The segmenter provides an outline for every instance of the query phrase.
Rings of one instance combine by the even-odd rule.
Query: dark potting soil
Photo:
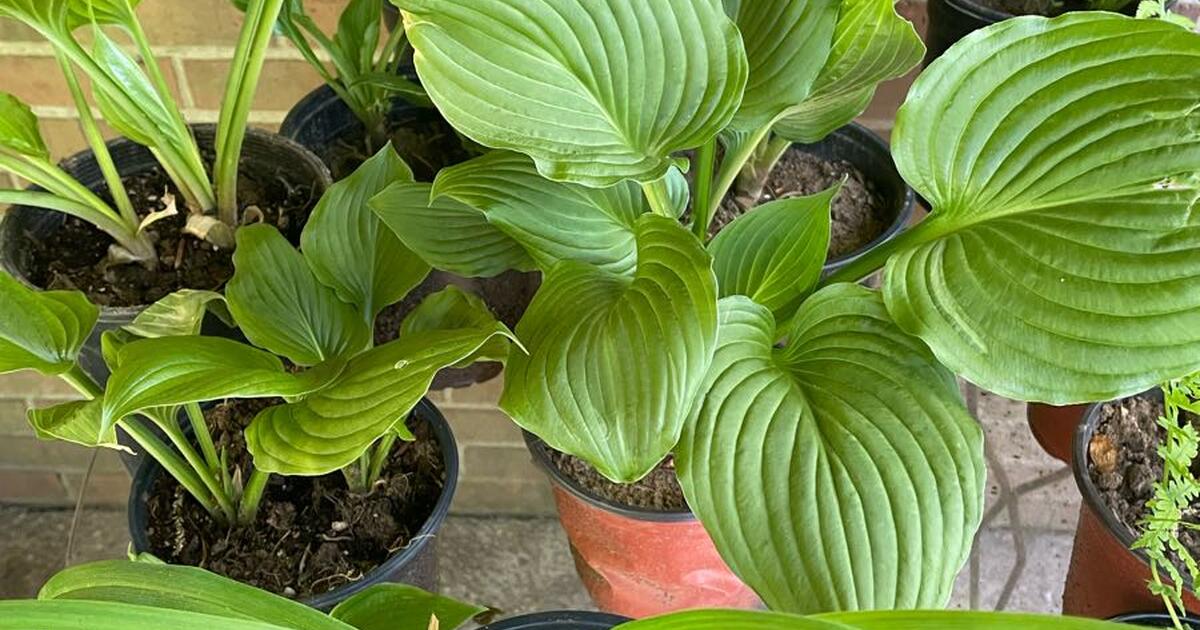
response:
[[[1028,15],[1039,15],[1049,17],[1055,17],[1069,12],[1091,10],[1091,4],[1085,0],[975,0],[980,4],[992,9],[1017,16]]]
[[[662,512],[683,512],[689,509],[676,475],[673,458],[669,457],[644,478],[634,484],[618,484],[607,479],[582,459],[555,450],[540,444],[547,454],[552,464],[563,474],[581,485],[592,493],[610,502],[624,506]]]
[[[305,598],[324,593],[357,580],[407,546],[433,512],[445,482],[445,466],[439,445],[428,424],[410,418],[409,425],[418,439],[414,442],[397,441],[380,481],[366,496],[350,492],[341,472],[318,477],[271,477],[255,525],[231,530],[217,522],[168,475],[160,475],[148,502],[150,552],[166,562],[198,566],[250,585],[293,598]],[[266,400],[241,400],[218,405],[206,413],[217,446],[228,448],[231,461],[242,467],[249,459],[242,432],[257,412],[280,401]]]
[[[233,275],[232,250],[222,250],[207,242],[182,232],[189,212],[184,198],[163,171],[156,170],[124,179],[128,193],[140,217],[167,208],[166,195],[174,196],[178,214],[155,222],[146,229],[154,240],[159,259],[156,268],[148,269],[138,264],[109,265],[106,261],[111,238],[88,223],[69,216],[51,239],[28,238],[31,254],[30,281],[46,289],[81,290],[94,304],[116,307],[150,304],[179,289],[217,290]],[[256,207],[263,212],[263,221],[296,238],[317,200],[312,186],[297,187],[270,173],[260,178],[242,174],[238,189],[242,208]],[[106,191],[101,196],[111,203]]]
[[[771,173],[758,205],[786,197],[813,195],[828,189],[846,177],[847,181],[832,203],[831,239],[827,259],[832,260],[854,252],[869,244],[885,232],[892,222],[885,200],[871,180],[852,164],[843,160],[826,160],[792,146],[784,155]],[[742,208],[732,195],[726,197],[716,214],[710,227],[710,234],[714,235],[738,217],[753,209]]]
[[[462,140],[448,123],[437,114],[400,120],[389,119],[386,137],[396,149],[401,158],[410,166],[417,181],[431,182],[440,170],[470,159],[473,155],[464,148]],[[330,168],[334,181],[338,181],[354,172],[361,164],[381,149],[380,141],[369,138],[365,129],[359,126],[358,133],[340,138],[326,150],[322,158]]]
[[[1100,422],[1089,444],[1089,473],[1098,490],[1102,501],[1136,537],[1143,531],[1139,523],[1150,514],[1145,504],[1154,495],[1154,484],[1161,479],[1164,466],[1156,448],[1166,434],[1157,424],[1157,419],[1164,414],[1164,404],[1160,401],[1145,397],[1135,397],[1103,405]],[[1186,528],[1180,528],[1179,539],[1193,554],[1200,555],[1200,533]],[[1200,422],[1200,418],[1183,411],[1180,416],[1194,423]]]

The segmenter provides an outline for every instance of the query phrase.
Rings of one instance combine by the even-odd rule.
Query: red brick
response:
[[[85,505],[91,506],[122,507],[127,505],[131,484],[131,479],[129,475],[124,473],[94,473],[89,479],[85,494]],[[70,501],[75,502],[78,496],[78,487],[82,482],[83,474],[62,474],[62,481]]]
[[[505,514],[528,516],[550,516],[556,514],[549,482],[543,479],[528,481],[508,481],[466,480],[460,481],[451,508],[454,514],[484,514],[488,515]]]
[[[64,504],[68,502],[68,496],[56,473],[49,471],[36,471],[8,470],[0,469],[0,502],[8,502],[46,504]]]
[[[33,437],[8,437],[0,441],[0,467],[15,469],[83,472],[87,468],[92,451],[86,447],[59,441],[46,441]],[[96,472],[120,472],[124,469],[115,450],[101,449],[97,457]]]
[[[257,110],[287,111],[303,97],[323,83],[321,77],[307,62],[300,60],[269,60],[265,65],[258,84],[254,105]],[[184,60],[184,68],[196,106],[202,109],[216,110],[220,108],[226,85],[229,61]]]
[[[0,397],[7,398],[22,398],[56,400],[73,400],[81,397],[72,387],[60,379],[55,377],[44,376],[34,371],[22,371],[8,374],[0,375]]]
[[[532,456],[525,446],[477,446],[467,445],[462,447],[462,474],[464,479],[477,480],[512,481],[532,481],[542,479],[545,475],[532,460]]]
[[[449,395],[449,400],[456,404],[462,403],[495,406],[499,400],[504,386],[503,374],[488,381],[465,388],[450,390]]]
[[[450,425],[459,444],[517,445],[523,447],[524,442],[519,427],[506,415],[498,409],[458,408],[451,404],[440,406]]]

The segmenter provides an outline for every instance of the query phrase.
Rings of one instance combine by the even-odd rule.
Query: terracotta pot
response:
[[[1063,596],[1063,614],[1106,619],[1133,611],[1162,609],[1161,599],[1148,591],[1147,582],[1151,577],[1148,561],[1143,552],[1130,550],[1136,536],[1102,500],[1088,470],[1088,446],[1099,423],[1102,403],[1088,408],[1075,434],[1072,453],[1074,474],[1083,499]],[[1192,611],[1200,610],[1200,602],[1191,593],[1190,583],[1185,590],[1185,606]]]
[[[620,505],[597,496],[560,472],[549,459],[545,444],[526,432],[526,442],[535,460],[550,477],[560,521],[567,535],[578,573],[599,610],[628,617],[639,618],[694,608],[761,608],[759,597],[726,566],[704,528],[691,512],[656,512]]]
[[[1053,457],[1068,464],[1072,462],[1072,445],[1075,432],[1081,418],[1087,411],[1088,405],[1055,406],[1039,403],[1030,403],[1027,407],[1027,421],[1033,436],[1040,446]]]

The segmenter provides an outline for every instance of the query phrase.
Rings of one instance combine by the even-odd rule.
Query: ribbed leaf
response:
[[[554,448],[584,458],[608,478],[620,482],[635,482],[655,467],[677,443],[689,407],[711,359],[716,333],[716,285],[710,258],[696,239],[674,220],[646,214],[636,224],[638,268],[633,276],[619,276],[579,262],[562,262],[547,274],[545,282],[516,330],[530,353],[512,353],[500,406],[522,427],[536,434]]]
[[[129,55],[101,29],[94,29],[91,33],[93,40],[92,55],[99,68],[109,76],[115,85],[120,87],[119,93],[104,83],[94,83],[94,96],[105,121],[122,135],[142,145],[154,147],[164,143],[176,144],[190,141],[175,137],[179,130],[171,106],[164,102],[149,79],[133,58]]]
[[[774,128],[775,132],[788,139],[801,142],[817,142],[836,129],[848,123],[864,111],[874,96],[877,85],[881,82],[902,76],[919,64],[925,53],[925,48],[913,25],[897,14],[893,0],[842,0],[831,51],[809,95],[799,106],[792,109]]]
[[[37,117],[33,113],[29,106],[11,94],[0,91],[0,148],[36,158],[47,159],[51,156],[40,133]]]
[[[454,630],[478,614],[488,609],[428,592],[414,586],[399,584],[380,584],[365,589],[336,606],[330,614],[334,618],[342,621],[359,630],[426,630],[431,627],[440,630]],[[431,618],[437,619],[437,625],[431,625]]]
[[[534,158],[540,171],[549,178],[604,188],[629,178],[644,182],[660,179],[672,164],[670,153],[701,145],[729,123],[739,104],[747,75],[747,63],[738,30],[713,0],[677,0],[670,2],[629,2],[625,0],[398,0],[415,53],[415,63],[428,94],[455,127],[484,146],[517,150]]]
[[[233,258],[236,270],[225,290],[231,312],[246,337],[256,345],[288,358],[297,365],[314,365],[331,358],[353,354],[368,346],[370,328],[353,306],[340,300],[333,289],[320,283],[300,253],[272,226],[260,224],[243,227],[237,231],[237,249]]]
[[[129,333],[146,338],[193,335],[199,334],[206,314],[212,312],[227,323],[232,323],[232,318],[226,305],[224,296],[217,292],[183,289],[170,294],[139,313],[132,323],[122,328]]]
[[[518,243],[489,223],[481,211],[448,197],[439,197],[431,202],[431,185],[423,183],[395,183],[372,199],[369,206],[406,247],[415,252],[433,267],[467,277],[492,277],[513,269],[527,271],[534,268],[534,263]]]
[[[542,177],[531,160],[522,154],[505,151],[494,152],[440,172],[432,190],[435,196],[447,196],[483,212],[486,220],[507,234],[527,251],[543,270],[548,270],[560,260],[574,260],[591,264],[618,274],[629,273],[636,264],[636,246],[633,228],[637,217],[649,210],[640,187],[629,181],[609,188],[597,189],[574,184],[555,182]]]
[[[936,207],[933,216],[907,235],[886,267],[885,299],[899,326],[923,339],[945,365],[983,388],[1011,398],[1061,404],[1118,398],[1200,369],[1200,172],[1200,36],[1163,21],[1132,19],[1110,14],[1074,13],[1056,19],[1026,18],[1011,20],[974,34],[930,66],[916,83],[899,115],[893,139],[898,166],[907,180]]]
[[[984,467],[981,430],[965,409],[952,375],[939,366],[919,341],[906,335],[891,321],[878,294],[855,285],[837,284],[808,298],[790,326],[778,328],[769,310],[741,296],[722,300],[717,351],[694,416],[676,450],[676,465],[688,503],[706,527],[726,562],[774,610],[802,613],[837,610],[939,607],[947,602],[955,577],[967,557],[983,508]]]
[[[841,0],[755,0],[750,2],[741,2],[736,11],[736,22],[744,41],[749,64],[749,76],[740,110],[732,123],[734,128],[752,130],[769,125],[808,97],[830,53]]]
[[[123,448],[117,442],[115,426],[102,427],[102,398],[85,401],[72,401],[45,408],[30,409],[27,414],[28,420],[39,438],[45,440],[58,440],[90,447],[105,447],[119,449]]]
[[[444,289],[428,296],[403,319],[398,337],[417,336],[430,331],[489,327],[495,322],[495,316],[483,299],[454,285],[450,285]],[[504,338],[494,338],[458,366],[463,367],[477,361],[507,361],[510,342]]]
[[[264,622],[295,630],[345,630],[349,627],[305,605],[237,582],[195,567],[112,560],[71,567],[51,577],[38,593],[41,600],[82,600],[117,603],[132,606],[152,606],[159,609],[199,613],[227,619]],[[164,623],[163,628],[175,628],[170,624]]]
[[[166,628],[173,630],[292,630],[288,627],[272,623],[226,618],[189,612],[106,602],[7,600],[0,602],[0,627],[16,629],[57,630],[125,630],[136,629],[155,630]],[[347,630],[347,626],[339,625],[337,630]]]
[[[359,307],[366,319],[372,320],[384,308],[400,300],[430,273],[430,266],[402,244],[391,230],[384,226],[368,205],[369,200],[394,182],[413,182],[412,172],[389,144],[348,177],[334,184],[323,196],[306,223],[301,242],[304,258],[319,281],[334,289],[341,300]]]
[[[620,630],[985,630],[1119,630],[1128,626],[1098,620],[1042,615],[962,611],[892,611],[840,613],[807,617],[774,612],[719,610],[697,610],[677,613],[631,622],[618,626]]]
[[[494,321],[487,327],[431,331],[401,339],[375,348],[350,360],[340,377],[326,388],[296,403],[272,407],[261,412],[245,431],[247,445],[259,470],[288,475],[319,475],[336,471],[352,462],[378,439],[393,429],[410,441],[413,437],[404,425],[407,415],[426,393],[439,370],[456,364],[475,353],[493,337],[511,335],[503,324]]]
[[[83,344],[91,332],[99,315],[99,308],[89,303],[83,293],[58,291],[38,292],[22,284],[5,273],[0,273],[0,374],[19,370],[34,369],[48,375],[62,374],[73,367]]]
[[[113,24],[125,26],[134,18],[134,11],[141,0],[67,0],[69,10],[68,23],[72,29],[91,24]]]
[[[771,310],[777,320],[785,320],[793,314],[820,279],[830,240],[830,204],[841,187],[837,186],[816,195],[783,199],[763,205],[739,217],[723,229],[710,244],[721,297],[744,295]]]
[[[235,341],[214,337],[191,336],[138,340],[120,348],[119,361],[107,385],[103,426],[109,426],[127,415],[147,408],[234,398],[291,397],[304,395],[323,387],[338,376],[345,364],[340,359],[299,374],[289,373],[275,355]]]

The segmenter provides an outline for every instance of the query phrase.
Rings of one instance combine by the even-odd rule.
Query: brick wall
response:
[[[431,396],[450,420],[460,445],[462,477],[454,509],[461,513],[501,513],[546,514],[553,510],[547,483],[531,463],[516,426],[494,407],[503,383],[500,379],[465,390],[434,392]],[[215,122],[227,66],[240,25],[240,16],[225,0],[145,2],[139,12],[166,75],[191,121]],[[0,501],[63,506],[73,502],[92,452],[81,447],[37,441],[25,422],[24,413],[28,405],[50,403],[73,397],[72,390],[56,381],[29,374],[0,376]],[[50,49],[34,32],[0,19],[0,87],[33,104],[52,152],[61,158],[85,148],[67,92]],[[250,122],[271,129],[281,123],[288,109],[321,81],[286,41],[279,40],[271,48]],[[86,495],[89,504],[122,506],[128,493],[128,479],[113,452],[101,452]],[[889,137],[894,114],[913,80],[912,76],[886,83],[860,122]],[[308,11],[329,32],[344,0],[305,0]],[[924,0],[900,0],[900,10],[924,31],[926,22]],[[1200,0],[1187,0],[1180,6],[1190,15],[1200,14]],[[0,186],[12,184],[3,175]]]

